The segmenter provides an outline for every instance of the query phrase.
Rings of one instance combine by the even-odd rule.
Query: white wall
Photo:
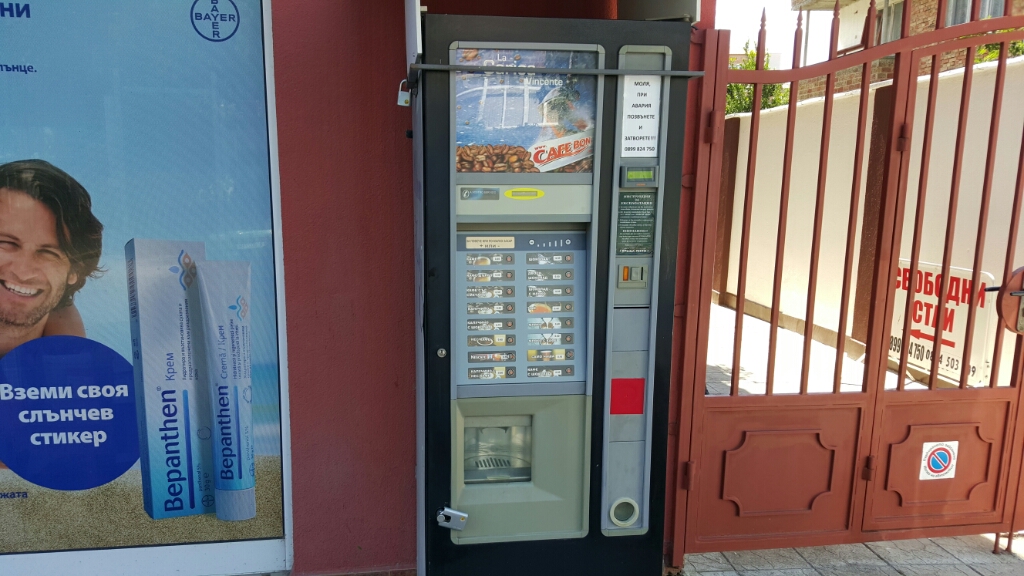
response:
[[[855,143],[859,97],[858,92],[841,95],[835,98],[821,239],[823,252],[819,260],[819,282],[816,294],[815,324],[837,331],[853,171],[853,151]],[[780,308],[783,314],[804,319],[809,271],[822,125],[823,99],[813,99],[799,103],[797,109]],[[758,142],[746,292],[746,298],[771,307],[778,230],[787,106],[762,112]],[[739,138],[733,227],[731,233],[729,276],[729,292],[736,293],[749,141],[750,114],[742,114]],[[866,152],[861,173],[866,174],[867,158]],[[869,120],[873,111],[873,99],[867,113]]]
[[[858,0],[840,9],[840,26],[839,45],[840,49],[846,48],[860,44],[863,32],[865,19],[870,4],[870,0]],[[884,0],[880,2],[876,1],[876,7],[880,12],[884,4]]]
[[[999,130],[982,270],[993,275],[997,285],[1001,284],[1024,126],[1024,109],[1019,95],[1024,94],[1024,58],[1018,58],[1008,63]],[[968,118],[951,266],[972,270],[979,220],[996,73],[996,62],[975,67]],[[940,78],[935,117],[936,121],[928,179],[920,258],[921,262],[942,263],[963,79],[963,69],[944,73]],[[917,202],[929,79],[923,78],[918,85],[911,151],[910,180],[908,184],[907,210],[900,255],[909,259],[913,239],[914,207]],[[1008,384],[1015,338],[1004,336],[999,382]],[[1014,268],[1024,263],[1024,235],[1018,235]],[[994,314],[995,294],[989,294],[985,306]],[[995,318],[988,333],[990,343],[999,321]]]

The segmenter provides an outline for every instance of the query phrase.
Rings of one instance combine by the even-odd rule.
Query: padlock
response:
[[[409,90],[403,90],[402,87],[403,84],[407,84],[407,80],[403,79],[400,83],[399,88],[397,105],[406,107],[410,106],[411,100],[411,96]]]

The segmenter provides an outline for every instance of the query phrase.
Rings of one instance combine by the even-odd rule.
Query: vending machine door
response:
[[[414,67],[414,137],[416,152],[417,268],[420,371],[420,565],[422,574],[661,574],[668,385],[676,244],[690,25],[683,23],[534,19],[424,15],[422,62]]]

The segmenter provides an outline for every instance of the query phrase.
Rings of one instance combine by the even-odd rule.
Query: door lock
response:
[[[464,529],[468,518],[468,514],[445,507],[437,510],[436,519],[439,526],[460,531]]]

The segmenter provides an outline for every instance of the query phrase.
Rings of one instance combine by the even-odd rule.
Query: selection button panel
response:
[[[550,382],[577,382],[586,380],[587,260],[587,238],[584,232],[491,233],[466,232],[457,234],[457,241],[454,343],[456,348],[454,374],[457,385],[504,384]]]

